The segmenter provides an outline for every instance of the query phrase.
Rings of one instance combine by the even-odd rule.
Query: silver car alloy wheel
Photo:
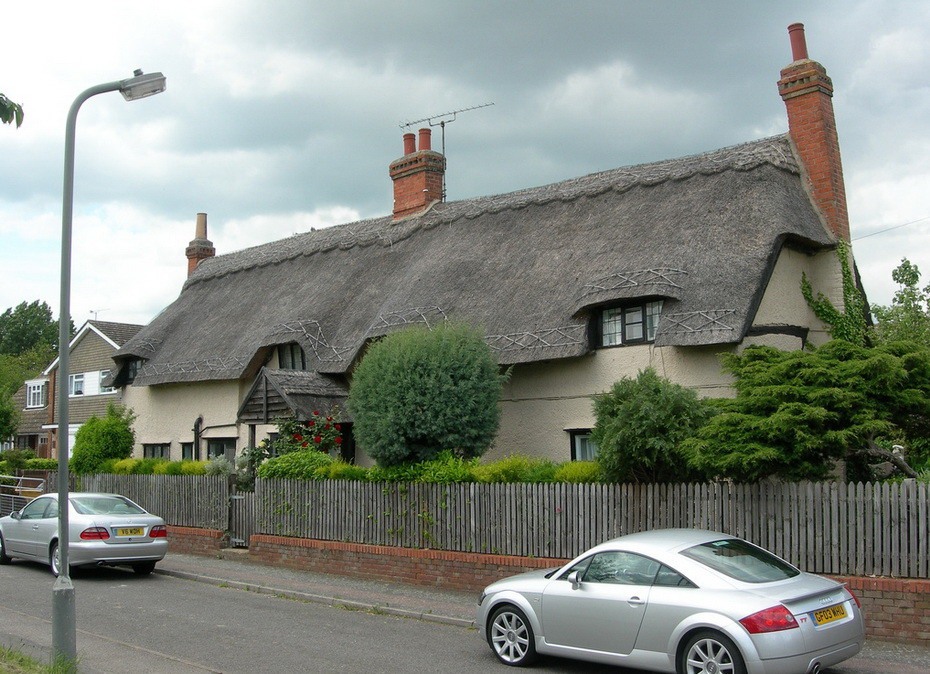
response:
[[[54,541],[50,553],[50,558],[49,560],[52,573],[56,577],[60,575],[61,567],[61,558],[60,549],[58,543]]]
[[[533,636],[532,631],[524,616],[514,608],[505,607],[495,612],[491,625],[489,640],[498,658],[505,663],[513,665],[527,664],[535,655],[535,647],[532,643]]]
[[[685,658],[684,674],[745,674],[745,669],[740,655],[731,641],[720,634],[704,632],[691,640]]]

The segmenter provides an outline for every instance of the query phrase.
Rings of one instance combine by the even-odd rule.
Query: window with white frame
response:
[[[571,441],[571,459],[574,461],[593,461],[596,459],[598,450],[597,446],[591,439],[591,433],[590,429],[569,430]]]
[[[26,382],[26,408],[40,408],[46,406],[47,384],[45,380],[36,380]]]
[[[602,309],[599,315],[597,335],[597,346],[604,347],[649,342],[654,341],[662,308],[662,300],[656,300]]]
[[[75,374],[69,375],[68,384],[68,393],[71,397],[84,395],[85,385],[85,377],[83,373]]]
[[[113,387],[109,386],[104,386],[103,382],[110,374],[110,370],[100,370],[98,381],[99,381],[99,393],[104,394],[114,393],[117,390]]]

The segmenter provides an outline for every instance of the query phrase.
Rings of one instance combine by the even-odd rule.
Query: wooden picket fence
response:
[[[96,475],[82,478],[80,489],[121,492],[175,525],[228,530],[232,544],[247,545],[251,533],[359,543],[539,557],[570,558],[607,539],[642,530],[676,527],[711,529],[743,537],[770,550],[807,571],[843,575],[930,578],[928,484],[911,480],[898,483],[767,483],[747,485],[724,483],[659,485],[508,484],[438,484],[258,479],[254,493],[238,494],[224,477]]]

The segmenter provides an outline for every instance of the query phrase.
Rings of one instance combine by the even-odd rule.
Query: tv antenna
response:
[[[430,127],[439,126],[441,129],[441,151],[443,158],[443,170],[442,201],[445,202],[446,198],[446,179],[445,175],[446,161],[445,138],[445,128],[446,124],[455,121],[459,113],[470,111],[493,106],[495,102],[490,102],[478,105],[443,113],[427,117],[412,121],[402,122],[399,125],[402,130],[407,130],[414,126],[426,122]]]
[[[93,314],[94,318],[93,320],[97,321],[97,318],[98,314],[109,310],[110,309],[91,309],[88,313]]]

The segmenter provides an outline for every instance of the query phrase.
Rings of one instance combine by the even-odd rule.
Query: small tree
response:
[[[878,341],[885,343],[895,341],[912,341],[930,348],[930,284],[921,289],[919,285],[921,274],[918,267],[904,258],[901,263],[892,273],[893,280],[899,284],[890,306],[873,305],[872,311],[877,320],[875,332]]]
[[[93,416],[80,426],[76,434],[73,454],[70,463],[70,469],[76,474],[87,474],[95,472],[102,463],[110,459],[118,460],[131,457],[136,435],[131,427],[135,419],[134,413],[129,409],[110,403],[103,418]]]
[[[702,425],[709,415],[709,408],[690,390],[658,376],[654,369],[646,368],[635,379],[624,378],[614,384],[609,392],[599,395],[594,402],[596,421],[591,440],[598,446],[597,459],[605,479],[612,482],[660,482],[687,481],[701,477],[687,463],[679,448],[680,443]]]
[[[443,324],[431,330],[416,328],[394,333],[371,346],[354,373],[348,405],[354,416],[354,433],[359,445],[382,466],[433,459],[443,450],[451,450],[464,459],[479,456],[490,446],[499,424],[498,404],[505,375],[500,374],[495,358],[479,332],[465,325]]]

